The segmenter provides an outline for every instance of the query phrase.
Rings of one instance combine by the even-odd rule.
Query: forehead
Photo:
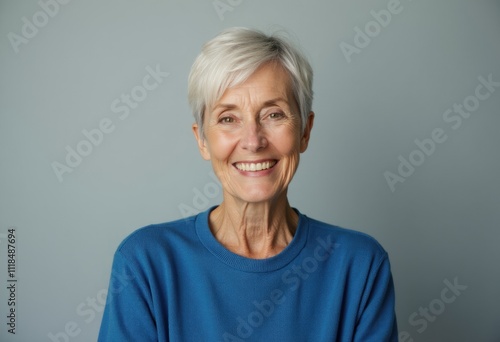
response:
[[[291,87],[290,77],[287,71],[282,66],[277,63],[266,63],[260,67],[243,82],[226,90],[218,101],[216,101],[215,105],[229,101],[237,101],[245,98],[250,99],[253,101],[265,102],[274,99],[280,99],[287,102],[291,102],[293,98]]]

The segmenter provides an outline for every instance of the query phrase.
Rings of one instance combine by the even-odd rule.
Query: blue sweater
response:
[[[292,241],[279,255],[266,259],[249,259],[230,252],[215,239],[208,226],[208,216],[211,209],[194,216],[173,222],[148,226],[134,232],[122,242],[115,254],[107,299],[98,341],[140,342],[155,341],[221,342],[234,341],[257,341],[261,342],[344,341],[374,342],[397,341],[397,330],[394,309],[394,288],[387,254],[375,240],[365,234],[322,223],[299,213],[299,223]]]

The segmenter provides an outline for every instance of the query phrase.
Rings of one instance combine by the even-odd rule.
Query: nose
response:
[[[243,127],[242,137],[240,141],[242,148],[251,152],[256,152],[261,150],[267,146],[267,140],[265,136],[263,128],[258,121],[253,121],[251,122],[247,122]]]

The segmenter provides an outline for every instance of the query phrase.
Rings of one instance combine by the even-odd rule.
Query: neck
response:
[[[271,257],[279,253],[291,242],[298,223],[298,215],[290,206],[285,195],[275,201],[252,203],[238,201],[229,196],[224,196],[224,200],[221,205],[212,211],[210,215],[210,227],[216,239],[234,253],[250,258],[259,259]]]

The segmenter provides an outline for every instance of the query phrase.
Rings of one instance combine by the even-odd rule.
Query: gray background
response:
[[[220,189],[210,174],[211,166],[200,157],[190,130],[192,119],[186,100],[187,74],[203,43],[228,26],[247,26],[271,32],[285,29],[307,54],[315,70],[315,103],[316,120],[311,143],[290,189],[290,202],[308,216],[372,234],[390,253],[397,297],[397,312],[400,330],[408,335],[407,341],[500,341],[500,247],[500,160],[500,90],[498,86],[455,130],[442,114],[467,99],[471,105],[480,76],[500,82],[500,1],[459,1],[401,0],[398,13],[379,32],[373,31],[368,45],[346,59],[340,44],[355,45],[356,26],[362,30],[374,19],[370,11],[386,10],[391,1],[220,0],[231,9],[219,16],[212,1],[72,1],[59,7],[45,23],[38,1],[0,1],[0,235],[0,341],[50,341],[49,334],[55,335],[69,327],[68,341],[95,341],[102,313],[100,301],[108,283],[113,252],[125,235],[146,224],[181,218],[186,212],[203,210],[220,201]],[[72,172],[63,174],[61,183],[50,165],[54,162],[65,163],[67,144],[74,149],[85,137],[81,131],[94,129],[107,117],[115,127]],[[9,227],[17,227],[17,335],[6,333],[7,295],[6,232]],[[170,74],[123,120],[109,108],[114,101],[141,84],[147,67],[157,67]],[[406,159],[418,148],[414,141],[429,138],[437,127],[447,136],[402,183],[397,183],[392,192],[383,172],[398,173],[399,155]],[[22,36],[23,18],[41,24],[36,34],[14,48],[8,36]],[[412,314],[430,306],[434,314],[421,333],[422,325],[409,321]],[[448,281],[463,286],[452,303],[444,303],[440,297]]]

